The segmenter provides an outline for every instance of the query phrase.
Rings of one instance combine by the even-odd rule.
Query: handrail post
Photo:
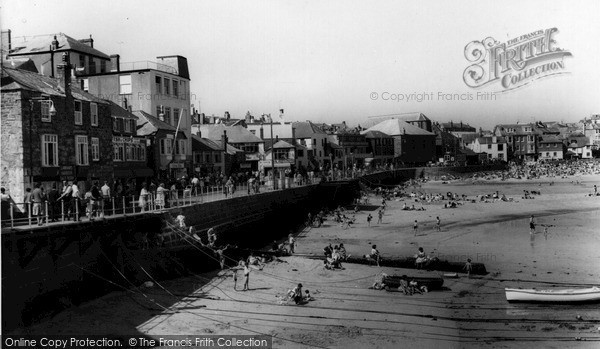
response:
[[[135,195],[132,195],[132,214],[135,214],[136,213],[135,206]]]
[[[47,199],[45,202],[45,216],[46,224],[50,223],[49,222],[48,204],[48,203]]]
[[[79,198],[75,198],[75,221],[79,221],[80,220],[79,213]]]
[[[30,202],[26,203],[26,204],[28,208],[28,218],[29,226],[31,226],[32,222],[31,210],[32,208],[31,202]]]
[[[64,210],[65,208],[64,203],[64,199],[59,200],[61,201],[61,221],[64,222],[65,218]]]
[[[111,197],[112,209],[112,215],[114,216],[116,214],[115,211],[115,202],[114,197]]]
[[[11,228],[14,228],[14,206],[12,202],[10,204],[10,216],[11,224]]]
[[[126,201],[125,194],[122,198],[122,199],[123,215],[126,216]]]

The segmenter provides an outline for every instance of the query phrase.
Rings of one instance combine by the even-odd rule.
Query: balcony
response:
[[[173,67],[155,62],[149,61],[137,61],[133,62],[121,62],[119,66],[121,71],[125,71],[140,70],[150,69],[157,70],[176,75],[178,74],[177,70]]]

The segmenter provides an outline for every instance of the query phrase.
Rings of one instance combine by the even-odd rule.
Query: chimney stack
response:
[[[247,124],[251,123],[251,115],[249,111],[248,110],[245,116],[245,121]]]
[[[128,103],[127,98],[123,98],[122,103],[122,107],[127,110],[128,110]]]
[[[263,139],[264,139],[264,130],[261,124],[260,133],[260,138]]]
[[[91,34],[90,35],[89,39],[82,39],[78,41],[92,48],[94,47],[93,44],[94,41]]]
[[[224,130],[222,135],[221,138],[223,146],[223,151],[226,152],[227,150],[228,139],[226,134],[226,130]]]
[[[225,120],[229,120],[230,119],[230,115],[228,111],[225,111],[224,116]]]
[[[62,53],[62,63],[58,67],[58,73],[65,95],[67,99],[72,98],[71,89],[71,71],[72,67],[69,61],[69,56],[67,52]]]
[[[119,72],[120,70],[120,55],[116,54],[112,54],[114,55],[110,55],[111,67],[111,71],[114,71]]]
[[[57,50],[59,45],[57,38],[56,34],[55,36],[54,34],[53,40],[51,44],[52,44],[52,50]]]

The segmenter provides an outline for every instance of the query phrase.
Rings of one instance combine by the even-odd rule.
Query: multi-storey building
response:
[[[160,179],[166,180],[183,178],[189,174],[185,164],[188,152],[187,145],[189,143],[185,133],[178,131],[176,127],[143,111],[133,111],[134,115],[138,118],[137,122],[138,126],[137,135],[145,137],[147,148],[146,155],[148,165]]]
[[[193,124],[193,133],[203,138],[209,139],[213,141],[220,141],[224,144],[227,143],[236,148],[243,151],[245,155],[245,161],[239,164],[240,171],[258,171],[259,168],[258,163],[260,159],[264,158],[265,150],[265,141],[258,137],[242,126],[226,126],[222,124]],[[228,175],[231,173],[227,172],[224,174]],[[232,171],[238,170],[233,168]]]
[[[370,130],[372,131],[362,131],[369,145],[366,151],[370,154],[370,158],[373,166],[392,164],[394,157],[394,138],[380,131]]]
[[[33,72],[2,67],[2,108],[1,113],[2,131],[2,186],[7,188],[16,202],[23,202],[25,189],[38,182],[47,188],[54,184],[59,188],[61,180],[71,180],[77,182],[82,191],[89,187],[92,180],[113,180],[112,141],[112,125],[110,104],[71,85],[70,66],[65,53],[63,65],[57,67],[56,75],[61,79],[44,76]]]
[[[537,160],[538,154],[538,138],[542,133],[532,124],[501,124],[494,127],[494,134],[497,136],[503,136],[507,140],[508,148],[508,160],[516,159],[528,161],[532,161]]]
[[[150,180],[155,175],[154,170],[148,167],[146,154],[147,150],[147,142],[146,138],[137,134],[137,123],[138,117],[131,112],[126,104],[122,107],[110,101],[111,110],[113,137],[113,152],[114,178],[122,183],[135,181],[134,186]]]
[[[595,114],[590,117],[583,120],[581,122],[583,130],[585,136],[589,138],[592,146],[592,149],[596,150],[600,149],[600,114]]]
[[[539,142],[538,153],[538,160],[556,160],[563,159],[565,151],[565,146],[562,140],[558,136],[554,135],[544,135]]]
[[[306,163],[302,162],[303,165],[314,170],[318,170],[329,162],[330,158],[327,153],[327,134],[316,125],[309,121],[304,122],[294,122],[292,125],[295,130],[295,137],[297,144],[298,144],[306,148]]]
[[[167,56],[165,57],[157,57],[158,62],[147,61],[126,63],[116,62],[116,66],[109,72],[92,75],[79,74],[78,76],[83,88],[93,94],[110,100],[118,104],[127,103],[133,111],[141,111],[175,128],[185,135],[183,154],[169,163],[168,172],[179,177],[191,174],[192,167],[190,101],[189,81],[190,81],[186,58],[179,56]]]
[[[394,137],[394,149],[395,162],[407,165],[421,165],[430,162],[436,162],[436,134],[433,133],[398,119],[390,119],[379,123],[369,128],[368,131],[380,131]]]
[[[367,158],[371,157],[368,151],[369,145],[365,136],[356,130],[346,129],[341,128],[333,134],[328,136],[329,142],[328,146],[332,143],[337,145],[339,148],[328,147],[327,151],[329,154],[332,163],[337,164],[338,168],[344,168],[363,167]],[[340,154],[340,148],[341,150],[341,157]]]
[[[504,137],[498,136],[490,136],[486,137],[479,137],[475,138],[472,142],[467,145],[468,148],[472,150],[476,153],[486,153],[488,161],[492,160],[496,160],[507,161],[508,158],[507,153],[507,143]]]

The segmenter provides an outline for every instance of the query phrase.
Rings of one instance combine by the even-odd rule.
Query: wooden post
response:
[[[45,201],[45,214],[46,224],[50,223],[49,222],[48,217],[49,219],[48,208],[48,201]]]
[[[15,227],[14,226],[14,206],[12,202],[10,204],[10,212],[11,228]]]
[[[122,198],[123,216],[124,215],[125,217],[126,213],[126,199],[124,195]]]
[[[31,226],[32,221],[31,217],[32,218],[31,214],[32,212],[31,213],[32,206],[30,202],[28,203],[26,203],[28,208],[28,218],[29,226]]]
[[[115,204],[114,197],[111,197],[112,209],[112,215],[115,215]]]
[[[61,221],[64,222],[65,218],[64,209],[65,209],[64,205],[64,201],[63,199],[59,200],[61,201]]]
[[[75,221],[79,221],[80,220],[79,213],[79,198],[75,198]]]

